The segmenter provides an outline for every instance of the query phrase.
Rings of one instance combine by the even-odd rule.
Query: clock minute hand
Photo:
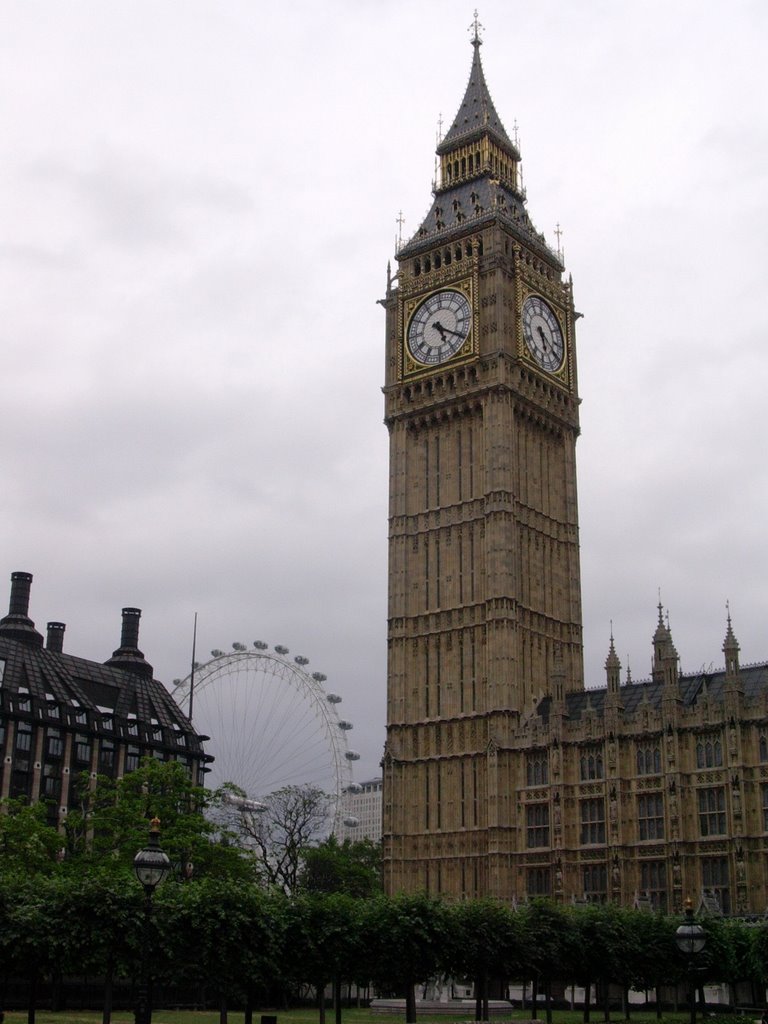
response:
[[[541,326],[537,325],[536,329],[545,350],[549,350],[549,344],[545,334]]]

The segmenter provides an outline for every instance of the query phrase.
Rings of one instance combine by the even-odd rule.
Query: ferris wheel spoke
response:
[[[325,677],[318,673],[311,675],[303,668],[307,660],[291,661],[286,653],[236,648],[234,653],[213,652],[213,658],[196,669],[194,707],[195,729],[211,737],[206,749],[215,756],[208,782],[213,787],[232,781],[255,800],[287,785],[316,785],[336,800],[352,778],[345,732],[350,723],[340,723],[336,708],[339,698],[327,694],[320,683]],[[190,683],[189,677],[178,684],[172,693],[178,701],[188,700]]]

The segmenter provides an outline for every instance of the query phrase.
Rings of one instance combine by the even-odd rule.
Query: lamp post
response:
[[[159,818],[153,818],[150,824],[148,845],[138,852],[134,859],[134,871],[144,890],[143,944],[142,949],[141,977],[135,1013],[135,1024],[151,1024],[150,979],[150,951],[152,900],[156,888],[164,880],[170,869],[170,860],[159,845]]]
[[[696,1024],[696,958],[705,947],[707,939],[705,931],[699,924],[695,922],[691,901],[689,897],[686,901],[685,914],[685,922],[676,929],[675,937],[677,945],[687,960],[690,988],[690,1024]]]

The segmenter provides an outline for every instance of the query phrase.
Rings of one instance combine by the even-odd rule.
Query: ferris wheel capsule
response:
[[[349,815],[343,819],[343,824],[348,827],[353,828],[359,825],[359,820],[357,817]]]
[[[360,753],[356,751],[352,750],[348,750],[344,753],[344,757],[349,761],[356,761],[360,759]]]
[[[342,730],[347,731],[351,730],[353,728],[353,724],[347,720],[339,720],[337,723],[337,727]]]
[[[338,695],[334,693],[328,693],[325,700],[332,704],[338,704],[342,702],[342,698]]]

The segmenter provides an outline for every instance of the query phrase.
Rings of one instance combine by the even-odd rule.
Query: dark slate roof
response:
[[[721,671],[682,675],[679,680],[679,693],[684,706],[694,706],[705,693],[715,702],[723,702],[726,671]],[[661,707],[663,692],[662,682],[645,681],[620,687],[619,702],[626,714],[635,714],[645,701],[652,710],[657,710]],[[605,713],[606,688],[595,688],[566,694],[567,715],[573,720],[581,719],[589,707],[600,717]],[[768,693],[768,663],[741,667],[739,674],[739,683],[747,700],[754,699]],[[537,705],[537,711],[545,722],[549,719],[551,699],[548,695]]]
[[[418,231],[398,253],[398,259],[408,258],[440,244],[444,236],[446,241],[454,239],[459,231],[473,232],[495,219],[501,220],[514,236],[536,251],[557,270],[562,270],[563,266],[555,253],[548,247],[543,234],[537,231],[526,211],[523,197],[501,183],[492,183],[489,175],[481,175],[438,193]]]
[[[51,650],[0,635],[0,657],[5,663],[0,690],[0,695],[11,695],[27,689],[34,703],[44,706],[52,701],[63,707],[74,707],[73,700],[95,721],[103,715],[113,714],[119,720],[135,715],[139,722],[150,724],[153,718],[164,728],[183,733],[189,739],[189,752],[202,750],[194,728],[162,684],[150,676]]]
[[[463,99],[453,123],[436,151],[441,154],[478,136],[484,131],[494,136],[501,145],[512,152],[519,160],[519,153],[509,137],[497,113],[487,86],[480,57],[480,40],[476,38],[473,41],[473,57],[469,81]]]
[[[543,234],[537,231],[526,211],[524,190],[516,191],[501,181],[492,181],[490,171],[479,171],[476,176],[452,186],[444,183],[436,194],[430,210],[417,231],[398,252],[398,259],[409,258],[457,236],[457,232],[464,231],[469,234],[498,218],[523,243],[538,253],[556,270],[563,271],[563,266],[558,256],[547,244]],[[507,134],[495,108],[488,89],[479,55],[480,39],[473,40],[473,57],[469,81],[459,110],[448,132],[437,148],[437,154],[444,154],[487,133],[516,161],[520,160],[519,151]]]

